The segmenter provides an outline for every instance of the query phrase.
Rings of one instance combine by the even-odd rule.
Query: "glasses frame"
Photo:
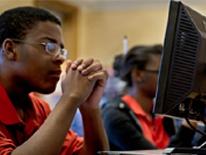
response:
[[[158,74],[159,72],[159,70],[154,70],[146,69],[141,70],[146,72]]]
[[[60,55],[66,59],[68,55],[68,50],[64,48],[61,48],[60,45],[56,44],[58,43],[50,42],[42,42],[38,43],[30,42],[24,40],[18,39],[12,39],[12,41],[19,43],[27,44],[32,45],[42,45],[44,47],[44,51],[48,54],[54,56]],[[48,45],[48,43],[56,45],[57,49],[56,52],[50,52],[47,45]]]

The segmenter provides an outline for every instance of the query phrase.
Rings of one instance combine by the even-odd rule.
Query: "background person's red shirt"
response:
[[[126,95],[122,97],[122,99],[131,109],[135,114],[137,118],[143,133],[144,137],[155,146],[158,148],[166,148],[168,145],[170,141],[170,139],[164,128],[163,123],[163,117],[161,116],[157,116],[153,118],[146,113],[142,108],[138,102],[131,96],[127,95]]]

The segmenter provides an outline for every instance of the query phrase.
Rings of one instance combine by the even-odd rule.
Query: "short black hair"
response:
[[[39,22],[49,21],[59,25],[61,25],[61,20],[49,11],[45,9],[34,7],[28,6],[24,6],[26,7],[19,7],[8,10],[4,12],[0,15],[0,45],[2,45],[3,41],[7,38],[23,39],[25,36],[28,30],[32,28]]]
[[[162,52],[162,45],[158,44],[156,45],[148,46],[144,45],[140,45],[132,47],[127,53],[124,58],[123,63],[122,61],[121,79],[127,82],[127,86],[132,86],[131,73],[131,72],[133,68],[137,68],[141,70],[144,70],[147,64],[150,60],[151,53],[152,54],[159,54],[159,56]]]

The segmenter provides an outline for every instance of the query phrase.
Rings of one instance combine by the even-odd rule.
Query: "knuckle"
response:
[[[93,63],[93,59],[89,58],[89,59],[84,60],[83,64],[86,66],[87,66]]]

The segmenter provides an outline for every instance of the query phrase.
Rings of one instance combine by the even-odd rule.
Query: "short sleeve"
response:
[[[10,155],[11,153],[16,147],[12,140],[8,138],[1,132],[0,133],[0,155]]]
[[[71,155],[75,154],[80,151],[83,147],[83,138],[78,136],[76,133],[70,130],[67,134],[66,139],[65,137],[65,141],[62,148],[60,155]]]

